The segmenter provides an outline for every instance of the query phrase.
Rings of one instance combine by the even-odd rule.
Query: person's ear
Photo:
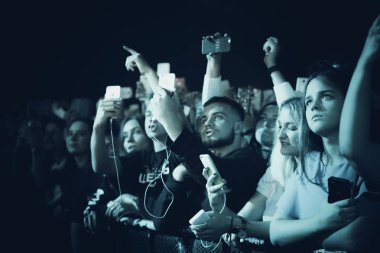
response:
[[[243,128],[243,121],[237,121],[239,122],[235,122],[234,127],[234,134],[242,134]]]

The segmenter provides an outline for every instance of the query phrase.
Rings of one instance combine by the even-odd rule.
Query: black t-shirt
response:
[[[165,182],[174,169],[180,163],[175,154],[170,151],[163,150],[158,152],[150,151],[133,152],[124,157],[121,157],[122,171],[122,179],[125,186],[126,192],[138,196],[140,200],[140,209],[142,212],[144,218],[151,219],[153,218],[147,213],[146,208],[153,215],[160,215],[154,213],[154,207],[157,199],[161,191],[165,188],[161,180]],[[145,208],[144,205],[144,196],[146,190],[146,197]],[[161,171],[162,173],[162,179],[161,178]]]
[[[181,134],[174,143],[168,142],[171,150],[176,154],[191,176],[183,182],[177,182],[170,176],[166,182],[168,187],[173,194],[170,194],[166,191],[162,191],[159,197],[156,207],[157,212],[162,215],[170,204],[174,193],[174,201],[168,212],[164,219],[153,219],[156,229],[163,232],[177,234],[189,226],[188,220],[202,208],[207,211],[211,210],[205,190],[206,181],[202,174],[203,166],[199,158],[199,154],[210,154],[214,162],[222,177],[227,180],[228,187],[232,190],[227,196],[227,201],[226,205],[235,212],[239,211],[254,193],[258,182],[266,169],[266,163],[257,152],[250,148],[246,148],[238,149],[221,158],[211,154],[198,137],[185,130]]]
[[[222,177],[227,180],[227,185],[231,192],[227,194],[227,201],[226,205],[235,212],[237,212],[241,209],[254,193],[258,182],[266,169],[266,163],[261,156],[253,149],[249,147],[238,149],[223,157],[218,157],[212,154],[203,144],[200,139],[185,129],[184,129],[180,135],[172,145],[170,145],[170,149],[174,152],[185,166],[194,179],[198,181],[201,185],[205,186],[206,182],[205,178],[202,175],[203,166],[198,155],[206,153],[210,155]],[[206,199],[202,206],[206,211],[211,209]]]

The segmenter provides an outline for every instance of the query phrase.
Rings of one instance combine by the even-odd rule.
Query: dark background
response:
[[[103,95],[107,85],[134,85],[139,75],[135,72],[127,72],[124,66],[125,59],[129,54],[122,49],[123,43],[141,52],[154,67],[159,62],[170,62],[172,71],[179,77],[185,77],[189,90],[200,90],[206,65],[205,57],[200,54],[202,36],[217,32],[228,33],[232,38],[232,51],[224,57],[222,73],[225,79],[229,79],[232,85],[237,86],[253,85],[259,88],[270,88],[272,84],[264,67],[262,46],[268,36],[273,35],[279,38],[283,48],[281,64],[290,81],[294,82],[296,77],[306,75],[307,67],[318,59],[327,57],[355,61],[359,54],[370,25],[380,11],[380,2],[375,0],[353,1],[293,1],[289,0],[247,1],[208,0],[176,1],[113,1],[73,2],[63,1],[37,2],[33,1],[15,2],[5,9],[5,33],[4,40],[10,44],[3,49],[10,56],[6,63],[11,77],[4,83],[8,90],[4,99],[13,102],[22,102],[31,98],[66,98],[82,96],[97,98]]]

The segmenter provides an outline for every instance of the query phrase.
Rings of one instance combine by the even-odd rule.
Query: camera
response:
[[[225,53],[230,51],[231,47],[231,37],[226,34],[224,36],[218,37],[207,36],[202,38],[202,54],[205,55],[212,53]]]
[[[333,176],[328,178],[328,203],[332,203],[345,199],[350,198],[351,194],[352,183],[348,180],[343,178],[335,177],[334,178]]]

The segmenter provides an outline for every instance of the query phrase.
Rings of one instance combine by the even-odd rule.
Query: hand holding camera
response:
[[[229,52],[231,49],[231,38],[228,34],[224,34],[223,37],[219,32],[213,35],[209,35],[202,38],[202,54],[205,55],[224,53]]]

